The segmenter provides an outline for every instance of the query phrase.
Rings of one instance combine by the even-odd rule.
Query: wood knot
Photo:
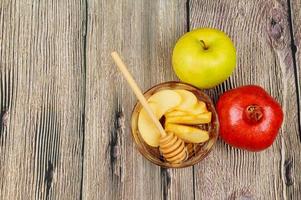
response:
[[[238,190],[237,190],[232,193],[231,194],[228,199],[229,200],[255,200],[254,194],[253,196],[252,194],[248,188],[243,188]]]
[[[286,160],[284,164],[285,176],[285,183],[288,187],[289,186],[293,185],[294,181],[293,180],[292,169],[293,163],[292,159],[288,159],[290,160]]]
[[[280,24],[277,23],[274,18],[272,18],[270,24],[271,22],[271,29],[270,33],[271,37],[272,37],[277,40],[281,37],[283,30],[283,29]]]
[[[122,181],[123,178],[122,167],[121,163],[120,158],[122,151],[121,144],[122,146],[122,136],[124,132],[125,126],[125,121],[123,109],[117,101],[112,120],[113,124],[113,128],[109,131],[111,132],[109,142],[107,149],[108,154],[110,162],[110,166],[109,166],[111,173],[113,179],[118,179],[118,181]]]
[[[53,163],[49,160],[48,162],[48,166],[45,174],[46,192],[46,196],[48,197],[50,190],[52,186],[54,174],[55,170],[54,169]]]
[[[118,156],[120,154],[119,149],[120,138],[121,138],[124,127],[124,115],[122,111],[123,110],[117,110],[115,111],[114,122],[113,130],[111,132],[110,143],[109,141],[110,155],[111,165],[114,165],[115,160]]]
[[[6,127],[8,122],[9,116],[9,111],[7,110],[3,110],[0,115],[1,122],[0,126],[1,124],[1,127]]]
[[[162,187],[161,185],[162,188],[161,189],[163,192],[163,199],[168,199],[168,192],[170,188],[171,180],[170,174],[168,170],[164,168],[161,168],[161,181],[162,185],[161,183]]]
[[[277,8],[273,8],[270,12],[269,17],[270,15],[267,27],[267,30],[270,41],[273,47],[280,49],[282,49],[285,47],[284,40],[284,31],[285,31],[284,27],[286,27],[286,20],[285,22],[286,17],[284,11],[283,13],[283,9]]]

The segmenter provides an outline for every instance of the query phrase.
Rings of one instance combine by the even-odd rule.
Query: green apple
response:
[[[223,32],[216,29],[208,28],[201,28],[192,31],[185,34],[179,39],[174,48],[172,58],[173,69],[179,78],[184,82],[186,82],[200,88],[211,88],[221,83],[231,75],[236,65],[236,50],[230,38]]]

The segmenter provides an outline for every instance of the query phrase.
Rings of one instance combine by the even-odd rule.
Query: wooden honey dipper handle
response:
[[[157,118],[153,112],[147,101],[139,88],[137,84],[127,69],[126,65],[123,62],[117,52],[112,52],[111,55],[117,66],[122,73],[125,78],[133,91],[140,102],[146,111],[150,118],[153,122],[159,131],[161,135],[161,137],[165,137],[167,135],[165,131]]]

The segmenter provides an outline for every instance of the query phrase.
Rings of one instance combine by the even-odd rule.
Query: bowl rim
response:
[[[207,150],[202,158],[202,159],[197,160],[197,159],[191,163],[184,164],[182,163],[178,164],[174,164],[164,163],[165,162],[160,163],[150,158],[139,146],[136,141],[133,128],[132,125],[133,115],[135,111],[137,106],[141,104],[138,99],[135,103],[131,113],[130,126],[133,143],[135,143],[135,147],[139,152],[142,156],[142,157],[146,159],[157,166],[164,168],[171,168],[178,169],[183,168],[190,167],[195,165],[206,158],[210,153],[213,149],[216,144],[219,137],[219,130],[220,126],[218,114],[216,110],[215,105],[212,100],[210,96],[208,95],[201,89],[191,84],[179,81],[165,81],[167,82],[162,82],[155,85],[154,85],[145,91],[143,91],[143,95],[154,89],[159,86],[162,86],[172,84],[179,84],[190,87],[197,90],[199,92],[207,98],[212,106],[214,113],[216,116],[216,137],[213,138],[213,143],[211,147]]]

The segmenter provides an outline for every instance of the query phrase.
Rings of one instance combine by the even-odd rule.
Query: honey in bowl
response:
[[[133,110],[131,123],[132,133],[135,142],[138,149],[143,156],[152,162],[160,166],[170,168],[177,168],[191,166],[203,159],[210,151],[217,139],[218,135],[218,120],[216,112],[211,99],[204,93],[198,89],[190,85],[178,82],[167,82],[155,86],[149,90],[144,94],[149,104],[156,116],[160,121],[166,132],[171,132],[185,142],[185,148],[188,152],[184,161],[175,162],[171,162],[164,158],[158,147],[159,145],[160,135],[156,129],[157,128],[151,124],[147,118],[147,114],[143,110],[140,103],[137,103]],[[174,145],[174,146],[175,154],[181,151],[184,144],[178,143]],[[177,152],[176,148],[180,148]]]

